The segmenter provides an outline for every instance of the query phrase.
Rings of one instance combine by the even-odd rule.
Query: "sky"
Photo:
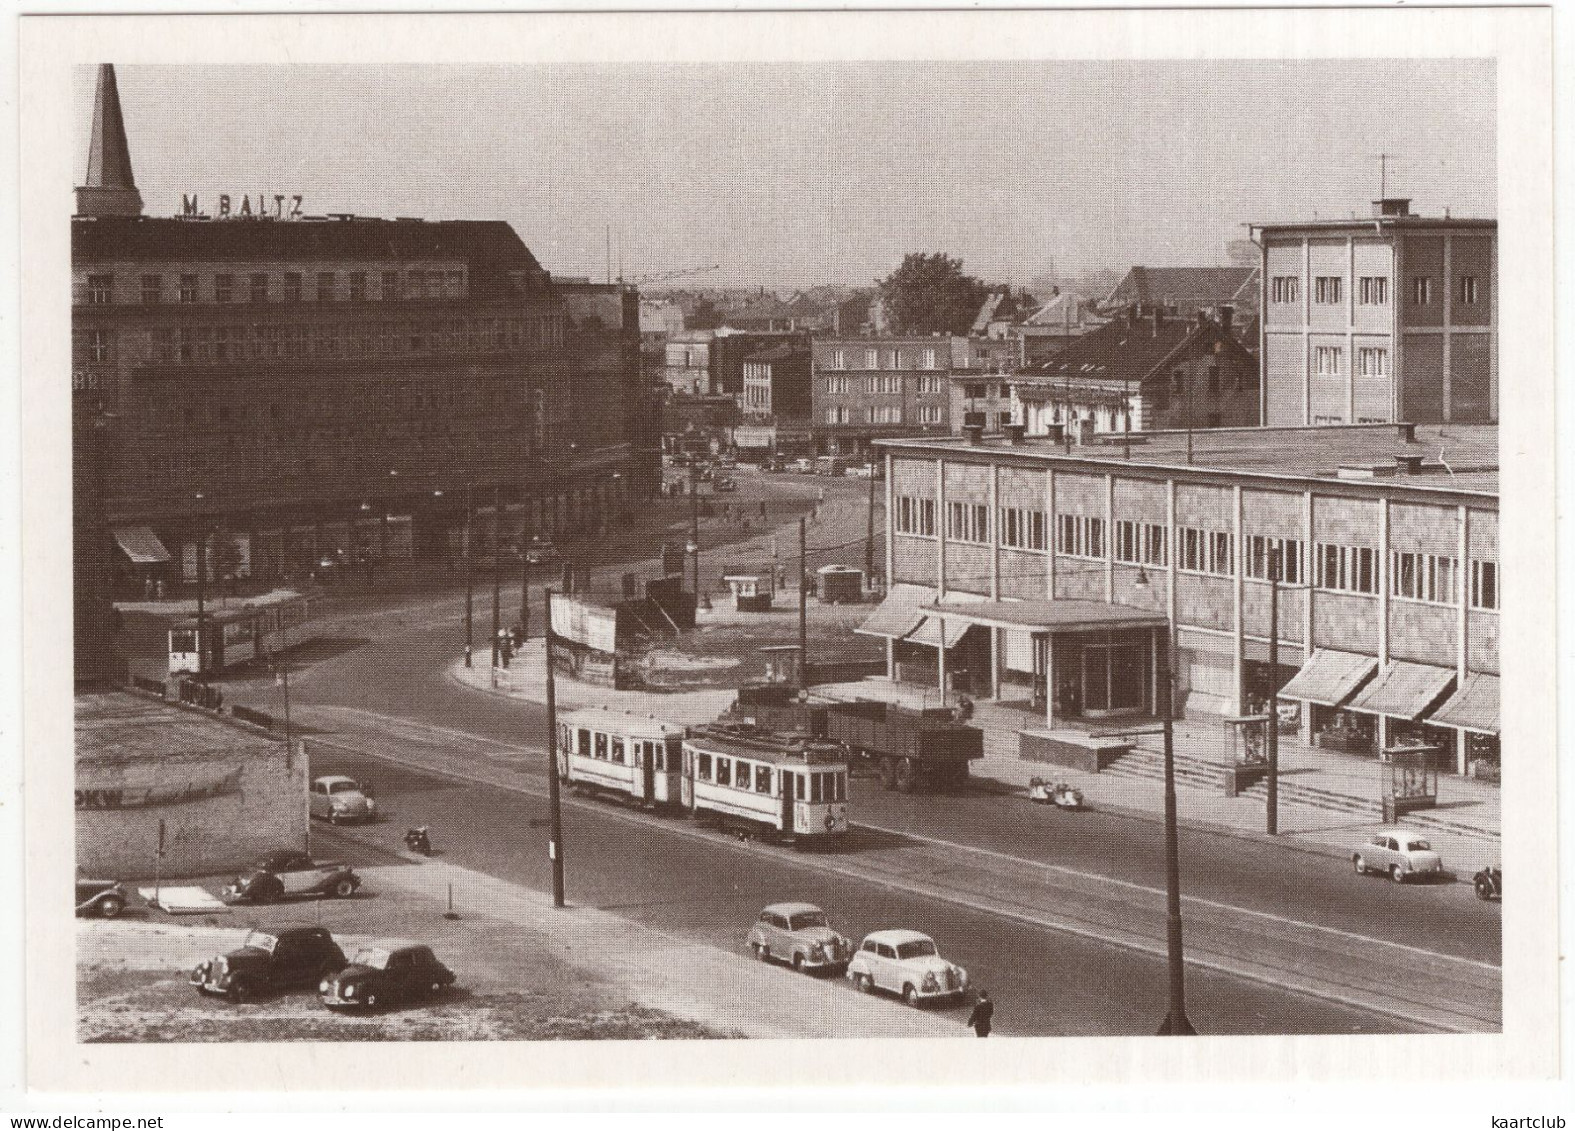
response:
[[[307,213],[508,220],[551,272],[604,278],[610,229],[613,273],[632,278],[713,265],[719,269],[690,277],[694,286],[865,284],[892,271],[907,251],[948,251],[984,280],[1019,284],[1052,271],[1221,263],[1251,221],[1367,216],[1380,188],[1380,154],[1388,154],[1388,190],[1425,214],[1496,215],[1495,75],[1492,60],[1027,62],[478,66],[117,67],[135,174],[149,215],[177,214],[183,193],[196,193],[211,212],[219,193],[301,193]],[[76,85],[81,177],[90,129],[93,68],[81,68]]]

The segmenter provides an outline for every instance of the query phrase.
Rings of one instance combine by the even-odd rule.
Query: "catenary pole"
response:
[[[491,664],[492,668],[492,679],[495,686],[500,661],[499,646],[501,590],[501,497],[499,488],[495,486],[493,493],[493,529],[491,543],[493,561],[492,582]]]
[[[549,587],[544,590],[544,631],[545,689],[548,732],[548,786],[550,817],[549,857],[551,862],[554,907],[561,907],[565,905],[560,792],[557,751],[558,747],[558,734],[553,656],[555,636],[552,625],[552,610],[553,590]]]
[[[807,566],[806,522],[802,516],[799,521],[799,584],[798,605],[799,617],[798,682],[800,690],[806,690],[809,685],[807,663],[807,597],[808,589]]]
[[[1270,835],[1278,835],[1278,714],[1277,703],[1279,650],[1279,588],[1283,563],[1282,550],[1275,548],[1269,550],[1268,563],[1270,578],[1270,626],[1268,656],[1272,691],[1268,701],[1266,730],[1267,781],[1266,816],[1266,832]]]
[[[465,626],[465,667],[472,667],[473,635],[473,577],[472,554],[472,484],[467,483],[465,489],[465,516],[463,534],[463,552],[465,560],[465,576],[466,588],[464,618]]]
[[[1168,1010],[1158,1035],[1196,1035],[1185,1010],[1185,977],[1180,892],[1177,802],[1175,788],[1173,643],[1168,625],[1160,645],[1160,685],[1163,695],[1164,809],[1164,833],[1166,873]]]

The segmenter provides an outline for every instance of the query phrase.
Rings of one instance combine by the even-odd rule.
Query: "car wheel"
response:
[[[125,905],[124,900],[117,896],[108,896],[97,905],[97,913],[100,918],[113,919],[121,913]]]
[[[792,961],[793,970],[802,973],[804,969],[804,955],[801,953],[794,953]]]
[[[873,994],[875,986],[872,979],[869,974],[859,974],[855,976],[855,988],[860,992],[866,994]]]
[[[247,979],[234,979],[226,992],[227,999],[234,1004],[245,1004],[254,998],[253,988]]]
[[[1361,875],[1365,875],[1368,870],[1363,859],[1360,855],[1355,855],[1352,859],[1353,869],[1356,874]]]
[[[1403,884],[1406,879],[1406,873],[1402,866],[1396,864],[1391,866],[1389,873],[1391,880],[1397,884]]]
[[[904,1003],[911,1007],[917,1007],[919,1003],[918,993],[912,984],[905,984],[903,991],[903,999]]]
[[[756,951],[756,957],[762,962],[770,963],[772,957],[769,945],[760,945]]]
[[[334,884],[333,892],[336,897],[343,899],[351,897],[355,892],[357,887],[356,883],[348,878],[342,878]]]

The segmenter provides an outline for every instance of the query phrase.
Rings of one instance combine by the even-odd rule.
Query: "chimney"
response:
[[[1195,312],[1195,321],[1197,328],[1202,329],[1208,326],[1209,320],[1206,311],[1200,309]]]
[[[1218,309],[1219,324],[1222,331],[1229,333],[1232,331],[1233,318],[1234,310],[1232,305],[1221,305]]]
[[[1047,437],[1052,444],[1063,444],[1065,437],[1065,425],[1061,423],[1050,423],[1047,428]]]
[[[1410,198],[1386,198],[1372,201],[1373,217],[1378,218],[1406,217],[1410,215]]]
[[[1136,326],[1138,319],[1138,306],[1135,302],[1127,306],[1126,311],[1126,322],[1129,327]]]
[[[1161,328],[1163,327],[1165,318],[1164,309],[1162,306],[1156,306],[1152,312],[1152,330],[1153,336],[1158,336]]]
[[[969,446],[978,446],[982,444],[984,429],[982,425],[974,424],[970,424],[963,427]]]
[[[1401,475],[1416,475],[1420,473],[1423,457],[1419,454],[1401,454],[1394,457],[1397,470]]]
[[[1090,419],[1079,419],[1073,422],[1073,439],[1080,447],[1095,444],[1095,422]]]
[[[1009,423],[1004,426],[1004,431],[1011,446],[1017,446],[1023,443],[1026,429],[1026,425],[1022,423]]]
[[[1415,432],[1416,424],[1408,422],[1402,422],[1397,424],[1397,429],[1399,437],[1404,443],[1413,444],[1417,442]]]

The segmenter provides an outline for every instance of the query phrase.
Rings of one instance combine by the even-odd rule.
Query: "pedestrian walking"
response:
[[[975,1031],[977,1037],[982,1038],[988,1037],[991,1033],[994,1004],[987,991],[981,990],[970,1014],[966,1024]]]

